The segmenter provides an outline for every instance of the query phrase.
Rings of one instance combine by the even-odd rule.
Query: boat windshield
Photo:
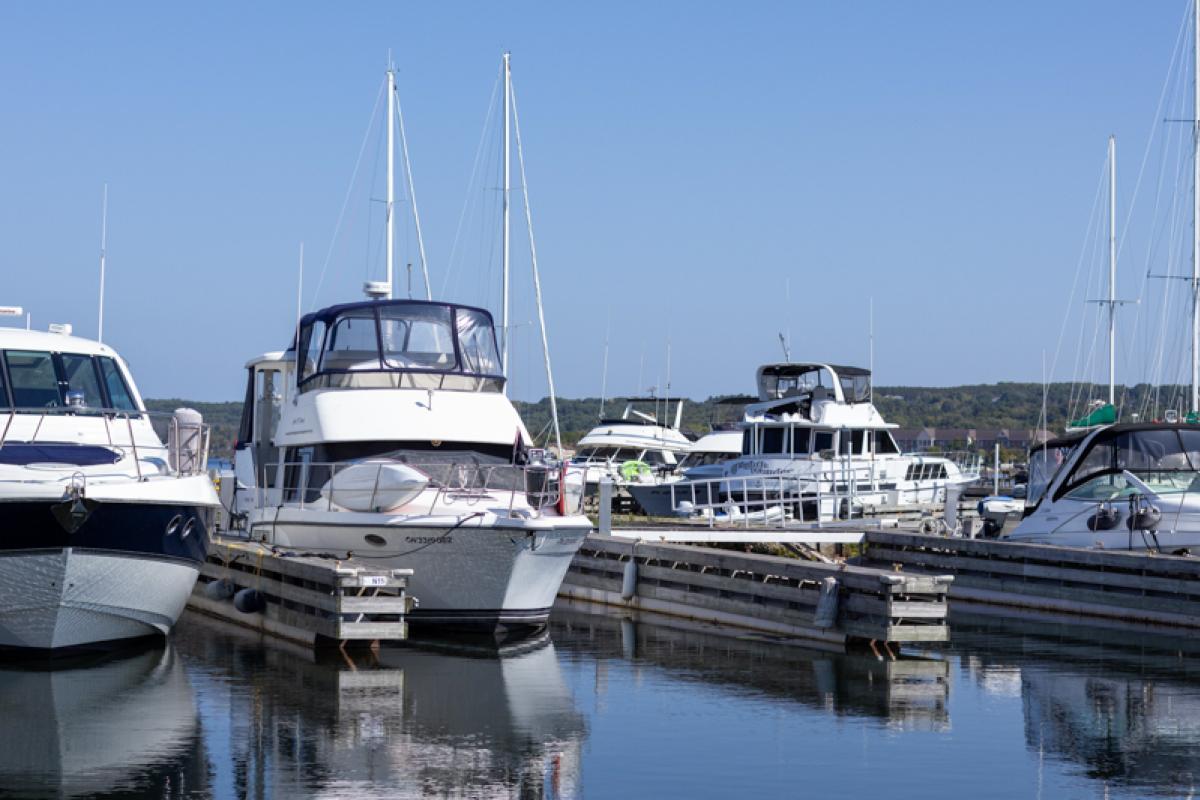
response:
[[[0,408],[13,409],[19,412],[53,413],[57,410],[77,414],[116,411],[135,412],[139,410],[132,391],[115,359],[108,356],[11,349],[0,351]]]
[[[845,403],[868,402],[871,395],[869,370],[853,367],[835,367],[836,374],[824,365],[782,365],[765,368],[760,372],[759,381],[760,400],[767,401],[810,395],[815,399],[822,396],[829,399],[835,399],[834,382],[839,383]]]
[[[1106,501],[1138,491],[1124,473],[1133,474],[1138,481],[1158,493],[1194,491],[1200,469],[1200,429],[1168,428],[1148,428],[1131,430],[1105,431],[1098,435],[1075,462],[1064,484],[1063,493],[1074,499]],[[1030,489],[1033,489],[1033,465],[1031,461]]]
[[[300,392],[315,388],[414,388],[474,391],[500,391],[504,381],[491,317],[485,310],[418,301],[379,301],[336,306],[302,318],[297,345],[301,355],[298,381]]]

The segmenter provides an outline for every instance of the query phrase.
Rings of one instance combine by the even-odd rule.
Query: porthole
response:
[[[170,519],[170,521],[166,524],[165,533],[168,536],[174,535],[183,523],[183,518],[181,514],[177,514]]]
[[[194,530],[196,526],[197,521],[195,517],[191,517],[183,527],[181,538],[185,539],[189,537]]]
[[[386,545],[386,539],[376,534],[366,534],[364,538],[367,543],[376,546],[382,546]]]

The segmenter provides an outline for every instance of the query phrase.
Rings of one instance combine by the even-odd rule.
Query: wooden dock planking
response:
[[[411,570],[382,569],[351,560],[338,560],[276,552],[259,543],[219,541],[210,542],[209,555],[188,603],[190,608],[255,630],[311,646],[323,642],[401,640],[407,637],[406,616],[414,604],[406,589]],[[266,607],[253,614],[236,610],[232,598],[222,600],[209,597],[205,587],[218,580],[229,580],[237,591],[250,588],[263,594]]]
[[[946,624],[948,580],[942,577],[898,574],[874,568],[807,562],[782,557],[737,553],[719,549],[640,542],[594,535],[587,539],[569,570],[561,594],[568,597],[840,644],[855,639],[897,643],[945,641],[949,636]],[[817,613],[822,584],[828,578],[836,579],[838,606],[833,626],[818,624]],[[632,597],[622,597],[622,586],[630,559],[636,562],[636,591]]]

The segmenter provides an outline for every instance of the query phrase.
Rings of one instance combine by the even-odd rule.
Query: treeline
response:
[[[887,421],[905,427],[1036,429],[1042,412],[1043,385],[1035,383],[1000,383],[949,387],[875,387],[874,402]],[[230,457],[241,414],[241,402],[207,403],[174,399],[146,400],[149,410],[168,411],[184,406],[197,409],[213,427],[213,456]],[[1189,396],[1186,386],[1153,387],[1144,385],[1118,388],[1117,397],[1123,421],[1135,413],[1146,419],[1157,418],[1169,407],[1185,412]],[[1063,430],[1069,420],[1083,415],[1091,398],[1107,397],[1107,388],[1059,383],[1046,386],[1046,407],[1051,431]],[[558,399],[558,409],[564,444],[571,447],[600,420],[600,398]],[[702,401],[685,400],[681,428],[696,437],[708,431],[712,422],[730,419],[731,407],[718,404],[719,396]],[[536,402],[514,401],[530,432],[542,443],[550,436],[550,405],[548,397]],[[605,418],[619,418],[624,410],[623,402],[607,401],[604,410]],[[658,403],[657,418],[673,420],[677,401],[671,401],[669,409]]]

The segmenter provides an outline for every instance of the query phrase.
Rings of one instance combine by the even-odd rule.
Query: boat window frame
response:
[[[116,357],[102,353],[90,353],[67,350],[50,350],[22,348],[0,348],[0,396],[7,405],[0,406],[11,413],[98,414],[125,414],[137,420],[146,410],[139,404],[139,398]],[[12,382],[9,356],[11,352],[44,354],[50,357],[58,396],[58,406],[17,406]],[[67,398],[70,384],[64,359],[68,357],[87,359],[98,387],[98,403],[79,408],[68,405]],[[112,362],[115,373],[121,382],[131,403],[131,408],[114,408],[100,359],[106,359]]]
[[[1179,428],[1149,426],[1144,428],[1138,428],[1114,431],[1105,430],[1094,435],[1078,453],[1070,465],[1070,471],[1064,473],[1053,493],[1053,501],[1057,502],[1088,482],[1105,475],[1120,474],[1127,471],[1140,478],[1143,473],[1200,472],[1200,465],[1194,464],[1186,449]],[[1132,469],[1114,464],[1108,467],[1090,472],[1081,478],[1075,479],[1075,473],[1097,446],[1111,446],[1115,457],[1119,450],[1115,442],[1121,436],[1140,434],[1147,432],[1169,432],[1174,434],[1179,444],[1179,451],[1187,459],[1190,469],[1167,469],[1145,470]],[[1069,466],[1065,462],[1060,469]],[[1050,492],[1044,492],[1042,499]]]
[[[498,381],[498,391],[507,380],[503,373],[504,365],[498,357],[499,373],[466,371],[459,334],[458,317],[460,310],[477,315],[481,313],[490,324],[494,352],[498,355],[500,351],[496,333],[495,321],[486,310],[454,304],[411,300],[365,304],[353,304],[332,314],[332,322],[319,316],[313,316],[301,321],[300,331],[296,338],[297,358],[302,359],[310,344],[312,329],[318,321],[325,325],[320,352],[320,359],[313,371],[302,375],[297,369],[297,389],[299,393],[315,388],[313,384],[319,377],[327,375],[383,374],[412,374],[474,379],[481,381]],[[401,366],[390,364],[384,356],[380,308],[401,308],[409,304],[417,306],[432,306],[445,309],[449,312],[450,332],[453,348],[454,363],[452,368],[436,368]],[[375,326],[375,356],[378,366],[373,368],[358,369],[329,367],[325,364],[328,343],[332,332],[345,315],[357,311],[369,311]]]

